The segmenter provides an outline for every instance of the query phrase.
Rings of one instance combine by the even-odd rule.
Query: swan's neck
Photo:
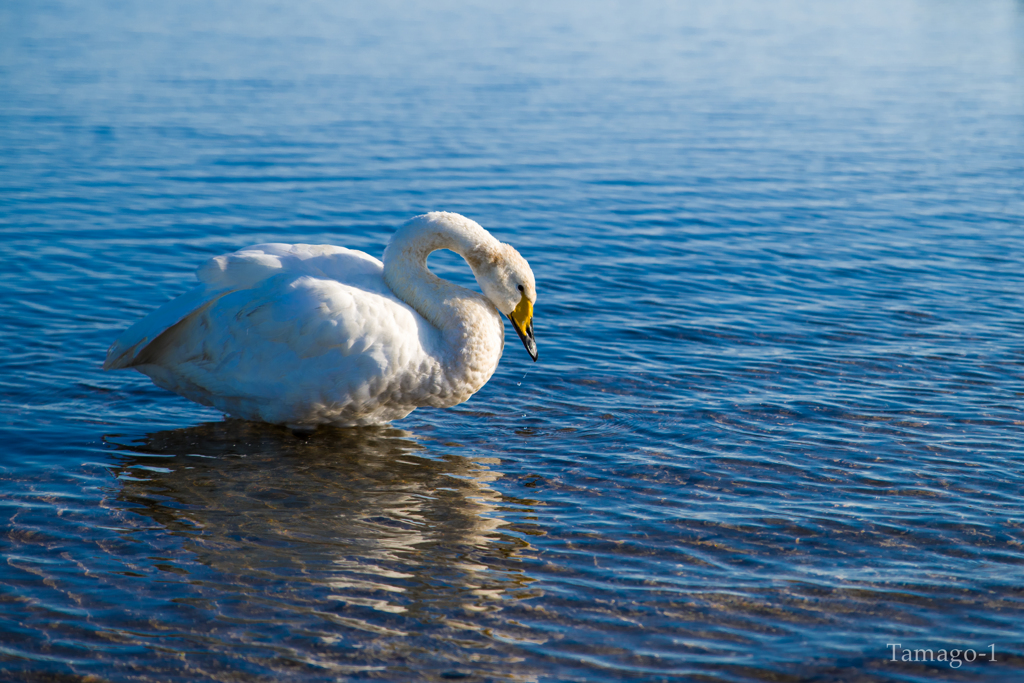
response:
[[[482,315],[497,320],[500,327],[500,316],[491,302],[480,294],[439,278],[428,270],[427,261],[429,254],[439,249],[448,249],[462,256],[478,276],[480,265],[493,258],[501,243],[473,221],[454,214],[429,214],[414,219],[400,228],[392,237],[384,254],[384,280],[393,293],[412,307],[444,334],[446,341],[453,344],[465,338]]]

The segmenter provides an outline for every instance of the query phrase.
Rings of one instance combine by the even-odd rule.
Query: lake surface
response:
[[[0,679],[35,682],[164,681],[1010,681],[1024,676],[1024,3],[1010,1],[433,3],[8,2],[0,13]],[[386,429],[322,430],[305,439],[275,427],[237,421],[158,389],[137,372],[102,373],[105,349],[129,324],[193,285],[193,271],[208,257],[264,241],[334,243],[380,255],[395,226],[430,209],[469,215],[529,258],[539,282],[535,324],[541,362],[532,364],[510,328],[500,370],[470,402],[451,410],[420,409]],[[473,278],[457,256],[435,254],[435,270],[465,284]],[[903,661],[903,650],[929,649],[948,661]]]

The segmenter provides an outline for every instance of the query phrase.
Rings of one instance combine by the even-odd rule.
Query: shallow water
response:
[[[1024,676],[1024,449],[1024,4],[1012,2],[869,2],[827,7],[815,2],[422,4],[252,3],[46,3],[13,1],[0,5],[0,640],[0,679],[36,681],[438,680],[1005,681]],[[510,330],[500,371],[471,401],[453,410],[419,410],[387,429],[322,430],[309,437],[231,419],[157,389],[139,374],[101,372],[106,346],[135,319],[187,288],[204,258],[261,241],[332,242],[380,255],[392,230],[410,216],[436,208],[463,212],[521,250],[537,273],[539,363],[533,365]],[[974,650],[975,662],[891,662],[894,642],[907,649]],[[457,257],[433,256],[436,269],[463,283],[472,279]]]

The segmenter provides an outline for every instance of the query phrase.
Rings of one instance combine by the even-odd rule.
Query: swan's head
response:
[[[487,249],[486,257],[480,258],[474,268],[478,282],[483,292],[499,311],[507,316],[533,360],[537,360],[538,355],[532,326],[533,306],[536,300],[536,288],[534,275],[527,261],[510,245],[499,242],[498,246]]]

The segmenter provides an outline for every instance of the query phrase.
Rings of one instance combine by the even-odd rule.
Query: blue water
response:
[[[7,2],[0,4],[0,673],[2,681],[854,681],[1017,680],[1024,665],[1024,3],[996,0],[447,3]],[[501,369],[470,402],[451,410],[420,409],[388,429],[322,430],[305,439],[281,429],[233,420],[161,390],[137,373],[100,371],[107,346],[134,320],[193,285],[192,271],[208,257],[262,241],[329,242],[380,255],[393,229],[411,216],[438,208],[467,214],[524,253],[538,277],[535,326],[541,361],[533,365],[510,329]],[[974,650],[974,662],[901,661],[903,649]],[[430,263],[452,280],[473,281],[458,257],[436,254]]]

